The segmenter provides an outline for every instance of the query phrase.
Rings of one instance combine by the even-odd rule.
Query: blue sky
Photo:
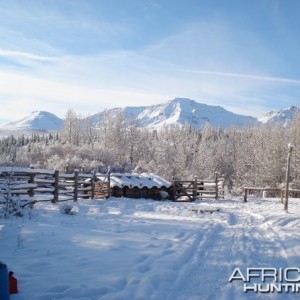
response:
[[[44,0],[0,0],[0,124],[17,120],[36,110],[46,110],[63,118],[70,107],[82,115],[93,114],[112,107],[158,104],[177,97],[190,98],[206,104],[219,105],[231,111],[247,115],[258,116],[267,111],[293,106],[300,106],[300,17],[300,0],[187,0],[183,1],[165,0]]]

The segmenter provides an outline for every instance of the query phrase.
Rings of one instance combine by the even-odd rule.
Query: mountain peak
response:
[[[288,110],[293,111],[297,111],[300,109],[298,107],[294,106],[290,106]]]
[[[198,129],[204,127],[208,122],[211,126],[225,128],[231,126],[236,126],[240,127],[246,125],[254,124],[257,122],[255,118],[246,116],[238,115],[228,111],[221,107],[204,104],[187,98],[175,98],[164,103],[150,106],[125,108],[122,110],[126,113],[125,118],[130,115],[130,117],[136,119],[141,127],[155,128],[156,129],[165,126],[173,126],[177,125],[182,126],[190,126]],[[101,119],[101,112],[93,117],[95,121]]]
[[[187,98],[175,98],[171,100],[170,99],[167,103],[166,101],[166,105],[179,105],[184,108],[196,106],[202,105],[200,106],[207,106],[207,104],[200,103],[195,100],[194,100]]]
[[[197,103],[196,101],[188,98],[175,98],[171,100],[170,101],[170,102],[184,104],[192,104]]]
[[[10,123],[1,127],[2,130],[37,130],[56,131],[60,129],[63,124],[63,120],[51,113],[46,111],[33,111],[31,114],[18,121]]]
[[[270,111],[264,114],[260,117],[259,116],[258,121],[262,122],[264,124],[276,124],[274,123],[280,124],[284,126],[287,126],[288,124],[293,118],[298,111],[299,113],[299,108],[295,106],[292,106],[286,109],[282,109],[275,111]]]

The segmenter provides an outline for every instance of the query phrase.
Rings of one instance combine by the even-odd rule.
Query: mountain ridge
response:
[[[121,112],[124,116],[126,122],[130,122],[135,119],[139,127],[145,127],[154,129],[158,129],[164,126],[190,126],[198,129],[203,128],[207,123],[213,127],[227,128],[231,126],[241,127],[245,126],[261,124],[271,124],[278,123],[284,126],[288,124],[295,114],[299,113],[300,109],[294,106],[276,111],[269,111],[260,117],[256,118],[248,116],[236,114],[227,110],[220,106],[215,106],[202,103],[186,98],[176,98],[160,104],[147,106],[143,106],[116,108],[108,109],[95,114],[89,117],[92,121],[93,126],[96,126],[104,117],[106,113],[115,116]],[[31,114],[17,121],[4,125],[0,126],[0,136],[27,134],[34,132],[49,132],[58,131],[63,125],[64,120],[49,112],[45,111],[33,111]]]
[[[266,124],[279,124],[285,127],[287,126],[296,114],[300,112],[299,108],[295,106],[290,106],[290,107],[286,109],[282,109],[275,111],[270,111],[264,114],[260,117],[258,119],[261,123]]]
[[[216,106],[205,104],[186,98],[176,98],[163,103],[155,105],[138,107],[115,108],[107,111],[113,115],[115,115],[120,112],[124,112],[125,119],[129,116],[136,119],[140,125],[140,127],[146,127],[156,129],[165,126],[183,125],[191,126],[195,128],[201,128],[207,124],[209,124],[214,127],[218,127],[225,128],[231,126],[237,126],[239,127],[247,125],[252,125],[257,122],[256,118],[249,116],[238,115],[227,110],[220,106]],[[93,120],[99,120],[103,119],[105,112],[101,112],[92,116]]]

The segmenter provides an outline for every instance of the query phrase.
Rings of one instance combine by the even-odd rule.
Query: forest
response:
[[[7,137],[0,139],[0,166],[33,166],[37,168],[57,169],[72,173],[74,169],[79,169],[83,172],[106,172],[109,166],[115,172],[153,172],[169,180],[173,178],[182,179],[192,179],[196,177],[200,179],[214,178],[215,171],[225,178],[228,193],[239,194],[245,186],[265,187],[283,187],[285,182],[288,147],[288,143],[292,143],[294,148],[291,158],[291,187],[300,189],[300,115],[296,115],[286,128],[277,124],[255,126],[242,128],[214,128],[208,125],[200,130],[185,126],[166,127],[156,130],[140,127],[137,120],[126,122],[123,114],[112,115],[107,111],[103,118],[97,122],[90,117],[83,117],[69,109],[65,117],[63,129],[56,133],[36,133],[29,136]]]

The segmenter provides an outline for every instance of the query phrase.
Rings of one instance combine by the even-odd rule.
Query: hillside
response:
[[[63,124],[63,120],[59,118],[55,115],[49,112],[43,111],[33,111],[31,114],[18,121],[12,122],[6,125],[0,127],[0,136],[12,135],[29,134],[33,132],[45,132],[57,131],[61,128]]]
[[[176,98],[161,104],[149,106],[117,108],[106,111],[108,113],[115,115],[122,110],[127,121],[134,118],[141,127],[158,128],[165,126],[184,125],[191,126],[195,128],[202,128],[207,124],[216,127],[226,128],[232,126],[242,127],[243,126],[256,124],[257,120],[252,117],[235,114],[219,106],[214,106],[201,103],[190,99],[182,98]],[[103,119],[105,113],[101,112],[91,117],[96,122]]]
[[[63,120],[59,118],[53,114],[49,112],[43,111],[33,111],[31,114],[18,121],[10,123],[1,127],[1,129],[5,129],[10,130],[10,129],[17,130],[40,130],[55,131],[59,130],[63,123]]]

